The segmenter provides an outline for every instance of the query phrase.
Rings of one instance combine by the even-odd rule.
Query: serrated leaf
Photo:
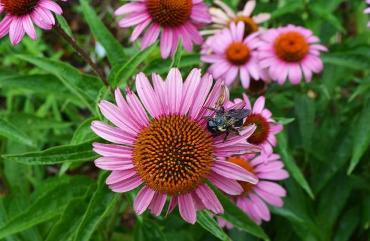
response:
[[[47,165],[58,164],[69,161],[70,162],[78,162],[89,161],[93,160],[98,157],[92,150],[92,140],[84,143],[75,145],[64,145],[50,148],[43,151],[24,153],[25,154],[7,155],[3,155],[3,158],[9,161],[15,161],[23,164],[30,165]]]
[[[119,199],[119,195],[117,193],[113,193],[107,186],[105,183],[107,176],[106,172],[100,176],[97,189],[93,195],[90,201],[85,213],[84,213],[83,217],[79,223],[74,236],[74,241],[89,241],[94,232],[105,216],[109,211],[116,204]]]
[[[359,162],[361,158],[366,151],[370,145],[370,106],[368,103],[363,109],[356,124],[353,126],[355,126],[354,130],[353,149],[353,153],[349,168],[347,174],[351,174]]]
[[[152,53],[156,48],[157,44],[153,44],[153,45],[144,50],[140,51],[123,65],[118,65],[114,66],[109,76],[109,80],[112,86],[115,88],[127,83],[127,82],[131,76],[132,78],[138,71],[138,69],[139,65],[143,63]]]
[[[46,221],[56,217],[61,214],[64,209],[72,199],[81,196],[85,194],[91,182],[88,178],[76,177],[75,178],[71,178],[69,182],[58,186],[48,192],[42,193],[43,194],[39,197],[25,210],[6,222],[3,226],[0,227],[0,239],[8,236],[25,230]]]
[[[2,136],[9,139],[28,146],[32,146],[31,147],[35,145],[32,139],[22,132],[15,126],[14,126],[10,123],[9,122],[2,119],[0,119],[0,136]]]
[[[279,145],[278,144],[279,153],[281,154],[281,158],[286,166],[289,172],[292,176],[304,190],[308,193],[311,198],[314,198],[314,195],[308,183],[303,174],[295,162],[288,149],[287,140],[287,139],[284,133],[280,133],[277,137],[277,138]]]
[[[82,11],[87,23],[89,26],[93,34],[96,38],[102,45],[106,51],[110,62],[113,65],[118,64],[123,62],[125,58],[125,54],[123,48],[117,40],[111,33],[96,14],[94,9],[90,6],[87,0],[80,0],[81,8],[82,6]]]
[[[252,220],[241,210],[228,198],[218,190],[215,190],[216,193],[224,208],[224,212],[225,213],[220,216],[238,228],[255,236],[264,240],[269,240],[269,238],[262,228],[259,226]]]
[[[220,240],[225,241],[231,241],[230,237],[223,231],[215,220],[215,219],[211,217],[207,211],[202,211],[197,213],[197,223],[201,226],[206,230],[216,237]]]

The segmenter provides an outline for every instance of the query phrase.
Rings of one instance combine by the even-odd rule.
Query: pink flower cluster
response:
[[[227,85],[231,85],[236,79],[240,79],[242,86],[247,89],[250,87],[251,80],[269,82],[270,80],[275,81],[280,84],[284,84],[287,79],[293,84],[299,84],[304,76],[305,82],[311,82],[313,73],[319,74],[323,69],[323,64],[319,53],[328,49],[319,43],[320,40],[309,30],[302,27],[291,25],[279,28],[259,31],[246,35],[247,24],[241,20],[237,22],[231,22],[230,27],[222,29],[215,34],[208,38],[202,48],[201,57],[202,61],[210,64],[208,71],[218,78],[224,79]]]
[[[46,30],[50,30],[56,23],[53,14],[61,15],[63,11],[59,5],[52,0],[15,0],[0,0],[0,14],[5,12],[5,16],[0,23],[0,38],[4,37],[5,35],[9,34],[10,40],[13,45],[17,45],[23,38],[27,34],[31,39],[35,40],[37,37],[36,31],[33,24],[35,24],[42,29]]]

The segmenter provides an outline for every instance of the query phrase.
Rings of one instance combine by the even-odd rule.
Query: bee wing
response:
[[[224,84],[222,84],[221,89],[220,97],[218,99],[216,103],[216,107],[218,108],[223,107],[226,99],[226,95],[228,94],[227,91],[227,89]]]

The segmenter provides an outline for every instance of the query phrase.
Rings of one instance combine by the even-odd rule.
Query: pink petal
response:
[[[258,179],[251,173],[245,170],[241,167],[235,164],[230,162],[217,160],[214,163],[212,170],[218,174],[230,179],[248,182],[254,184],[258,183]]]
[[[191,194],[184,194],[178,196],[178,202],[180,214],[183,219],[189,223],[194,224],[195,224],[196,220],[196,211],[193,198],[192,198]]]
[[[213,212],[213,213],[218,214],[223,213],[224,211],[222,206],[218,199],[214,193],[207,185],[203,184],[204,185],[200,185],[195,191],[195,192],[202,202],[205,207]]]
[[[112,191],[121,193],[128,192],[136,188],[142,184],[143,183],[140,177],[136,175],[135,176],[128,178],[120,182],[109,185],[109,186]]]
[[[139,215],[143,213],[149,206],[154,196],[155,192],[146,186],[142,188],[137,195],[134,202],[134,208],[135,212]]]
[[[150,205],[149,208],[151,212],[154,216],[159,216],[162,211],[164,206],[166,202],[166,199],[167,195],[156,192]]]
[[[112,172],[108,177],[106,181],[106,184],[109,185],[115,184],[127,179],[131,178],[132,177],[136,176],[136,171],[133,169],[129,169],[127,170],[122,170],[112,171]]]
[[[224,177],[215,173],[212,173],[208,178],[211,183],[224,192],[230,195],[240,195],[243,191],[243,189],[237,181],[227,178]]]

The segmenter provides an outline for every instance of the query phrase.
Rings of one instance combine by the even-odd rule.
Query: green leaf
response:
[[[107,53],[109,61],[113,65],[121,63],[124,61],[125,55],[123,48],[117,40],[111,33],[104,24],[96,13],[94,9],[90,6],[88,0],[79,0],[82,7],[82,11],[87,23],[89,26],[93,34],[96,38],[102,45],[105,49]]]
[[[286,1],[280,1],[284,3],[284,5],[280,5],[276,10],[272,12],[272,19],[280,17],[288,14],[295,13],[299,11],[302,11],[304,5],[302,0],[290,0]]]
[[[341,212],[344,208],[350,196],[352,188],[352,184],[349,180],[349,178],[344,172],[340,172],[335,176],[321,192],[317,202],[318,204],[318,217],[320,228],[330,237],[331,235],[329,234],[333,228]],[[333,200],[335,200],[335,205],[332,204]]]
[[[57,20],[63,30],[70,36],[72,36],[72,32],[69,26],[69,25],[64,17],[60,15],[56,15]]]
[[[359,223],[360,219],[358,217],[360,216],[359,207],[355,206],[344,213],[343,217],[339,219],[339,222],[338,227],[335,233],[334,234],[334,241],[349,241],[356,228]]]
[[[92,140],[96,138],[96,135],[92,132],[91,127],[91,122],[97,118],[92,117],[90,118],[86,119],[77,129],[74,133],[73,138],[72,136],[71,144],[80,144],[85,142],[88,140]]]
[[[105,216],[116,204],[119,199],[119,195],[110,191],[105,183],[107,176],[106,172],[105,174],[100,176],[97,189],[93,195],[91,199],[87,209],[81,221],[78,225],[78,227],[74,236],[74,241],[89,241],[92,236],[94,232]]]
[[[71,162],[77,162],[90,161],[96,159],[97,155],[92,151],[92,140],[84,143],[75,145],[64,145],[50,148],[43,151],[33,152],[21,154],[11,155],[3,155],[3,158],[9,161],[14,161],[28,165],[49,165],[63,163],[68,161]]]
[[[295,99],[295,112],[298,119],[299,129],[300,127],[301,138],[303,141],[304,148],[307,152],[311,150],[312,138],[314,132],[315,126],[314,127],[315,121],[315,106],[313,100],[308,97],[309,96],[303,95],[298,95]]]
[[[101,87],[102,87],[102,83],[96,77],[88,75],[82,73],[77,69],[66,63],[59,61],[43,58],[29,56],[23,55],[17,55],[17,57],[25,61],[29,62],[50,73],[58,77],[65,86],[74,94],[93,112],[95,111],[95,100]]]
[[[156,59],[151,62],[151,64],[145,67],[144,72],[148,74],[154,73],[161,74],[167,74],[170,67],[173,61],[169,60]],[[175,66],[179,68],[193,67],[199,65],[199,58],[200,58],[199,54],[190,54],[183,52],[181,57],[181,61],[176,65]]]
[[[310,10],[319,17],[321,21],[323,21],[327,22],[337,29],[337,30],[341,32],[345,32],[345,30],[341,23],[341,21],[330,11],[332,10],[325,7],[324,8],[322,4],[310,4]]]
[[[72,100],[73,95],[71,95],[69,90],[59,81],[59,79],[52,75],[15,75],[7,76],[9,75],[4,76],[0,75],[0,87],[7,89],[23,91],[27,93],[47,94],[51,94],[58,97],[64,98],[68,98]]]
[[[216,237],[221,240],[226,241],[231,241],[230,237],[223,231],[215,220],[214,218],[210,217],[209,213],[206,211],[202,211],[197,213],[197,223]]]
[[[295,118],[290,118],[278,117],[273,118],[279,123],[283,125],[287,125],[295,121]]]
[[[351,174],[359,162],[361,158],[367,150],[370,144],[370,104],[367,104],[363,109],[358,120],[354,126],[353,152],[352,158],[350,162],[350,165],[347,172],[349,174]]]
[[[9,139],[28,146],[35,146],[35,144],[32,139],[22,132],[15,126],[14,126],[10,123],[2,119],[0,119],[0,136],[2,136]]]
[[[135,227],[134,234],[135,232],[135,241],[165,241],[167,240],[159,225],[152,221],[148,219],[144,219],[143,221],[137,223]]]
[[[358,58],[354,56],[348,55],[330,54],[326,54],[322,56],[322,57],[324,64],[330,64],[355,70],[359,70],[361,71],[369,68],[369,64],[365,61],[365,62]]]
[[[13,113],[9,114],[0,112],[0,118],[6,118],[12,124],[25,130],[29,129],[33,131],[46,130],[53,129],[64,129],[69,127],[73,124],[71,123],[65,122],[61,122],[54,119],[51,119],[41,118],[37,116],[32,114],[20,113]]]
[[[179,44],[177,48],[176,52],[172,59],[172,62],[170,68],[176,67],[179,68],[180,66],[181,60],[184,50],[181,46],[181,44]]]
[[[139,65],[143,63],[153,52],[156,48],[157,44],[153,44],[153,45],[144,50],[140,51],[123,65],[118,65],[114,66],[109,76],[109,80],[114,89],[115,88],[127,83],[127,82],[131,76],[132,78],[138,71],[138,69]]]
[[[88,198],[90,197],[91,191],[87,191],[85,195],[81,197],[73,199],[65,208],[59,220],[53,227],[49,233],[47,237],[46,241],[64,240],[68,240],[73,235],[76,228],[81,220],[88,205]]]
[[[0,239],[19,232],[23,231],[60,215],[65,208],[72,199],[81,196],[85,194],[91,182],[89,179],[80,177],[73,177],[75,178],[70,178],[68,182],[61,184],[47,192],[42,193],[27,209],[15,216],[7,222],[4,225],[0,227]]]
[[[311,198],[314,198],[314,195],[308,183],[303,174],[295,162],[288,149],[287,139],[284,133],[280,133],[277,137],[277,138],[279,145],[278,144],[279,153],[281,154],[281,158],[285,164],[289,172],[292,176],[304,190],[308,193]]]
[[[218,198],[223,205],[224,209],[224,214],[220,216],[232,224],[236,227],[253,235],[264,240],[269,240],[269,238],[262,228],[259,226],[252,220],[241,210],[227,197],[218,190],[213,190],[217,193]]]

